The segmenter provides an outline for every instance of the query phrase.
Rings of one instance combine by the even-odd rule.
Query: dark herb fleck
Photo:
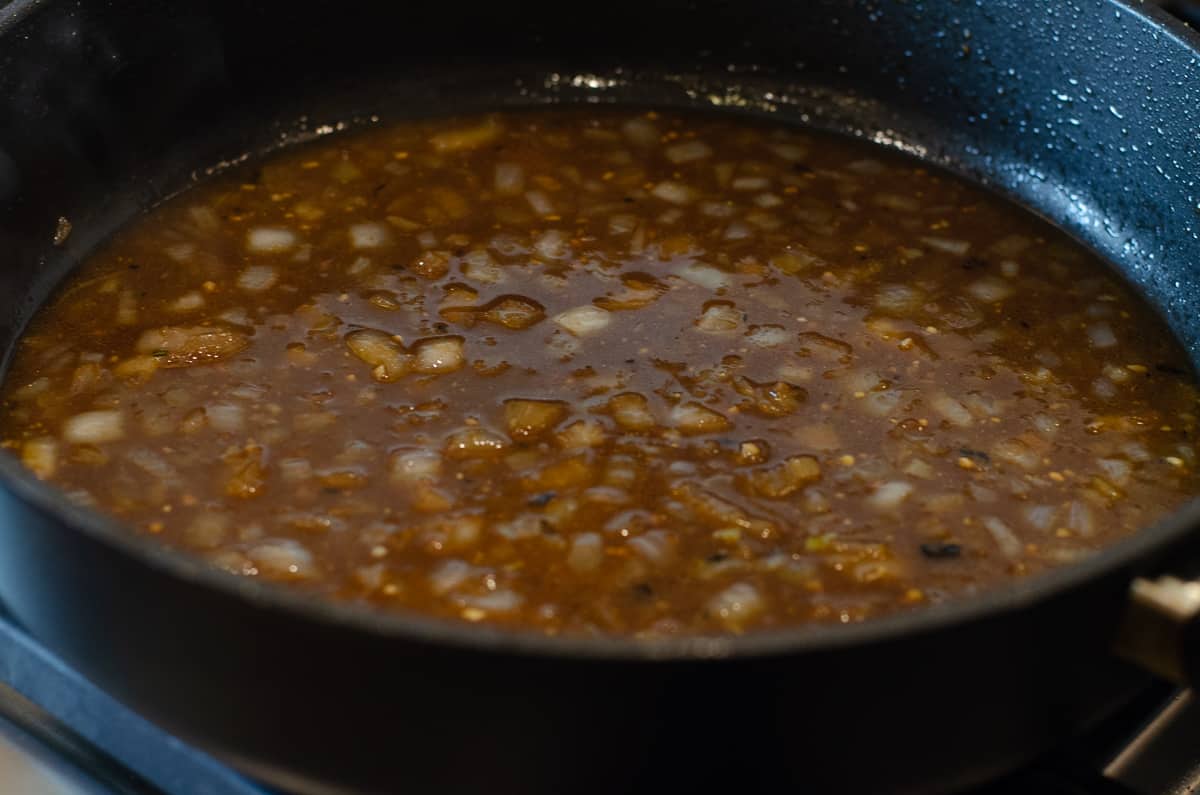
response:
[[[1160,372],[1178,376],[1186,376],[1187,372],[1183,369],[1167,363],[1159,363],[1155,365],[1155,369]]]
[[[959,448],[959,453],[963,456],[985,464],[990,463],[990,456],[985,452],[966,447]]]
[[[653,596],[654,592],[652,587],[648,583],[640,582],[633,585],[633,592],[636,597],[642,599],[647,599]]]
[[[709,555],[704,559],[711,564],[717,564],[729,559],[729,555],[722,552],[718,552]]]
[[[164,357],[168,355],[168,351],[162,348],[153,350],[151,355],[156,358],[160,358]]]
[[[960,557],[962,552],[962,546],[955,543],[933,542],[929,542],[920,544],[920,550],[925,557],[933,559],[951,559]]]
[[[540,508],[546,505],[555,498],[556,492],[552,491],[548,491],[536,495],[529,499],[527,503],[529,506]]]

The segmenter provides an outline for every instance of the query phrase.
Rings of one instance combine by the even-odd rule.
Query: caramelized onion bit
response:
[[[821,478],[821,468],[815,457],[804,455],[790,457],[776,465],[755,471],[748,478],[748,482],[753,492],[768,499],[782,499]]]
[[[124,438],[124,415],[118,410],[95,410],[80,413],[70,418],[63,424],[62,435],[65,441],[72,444],[97,444],[116,441]]]
[[[384,332],[372,329],[359,329],[346,335],[345,342],[352,354],[372,367],[372,377],[379,382],[390,382],[398,380],[409,372],[413,367],[412,357],[399,342]]]
[[[552,428],[565,417],[568,410],[568,404],[561,400],[509,399],[504,401],[504,418],[509,435],[515,440],[528,439],[542,434]]]
[[[669,417],[671,425],[684,433],[690,435],[723,432],[732,426],[724,415],[695,401],[692,401],[672,407]]]
[[[649,409],[648,401],[643,395],[636,393],[622,393],[611,398],[606,405],[616,423],[626,430],[639,431],[644,431],[655,427],[656,422]]]
[[[447,437],[444,448],[445,456],[456,459],[477,458],[483,458],[497,456],[507,448],[508,444],[504,438],[492,432],[477,426],[465,428],[454,433]]]
[[[452,372],[461,368],[465,364],[464,349],[465,339],[454,334],[423,339],[416,342],[412,347],[413,362],[412,366],[414,371],[429,374],[438,374]]]
[[[531,327],[545,318],[545,308],[539,303],[522,295],[502,295],[480,308],[483,319],[510,329],[519,330]]]
[[[609,326],[612,318],[610,313],[596,306],[590,305],[583,305],[566,311],[556,316],[553,321],[573,334],[580,337],[591,335],[601,331]]]

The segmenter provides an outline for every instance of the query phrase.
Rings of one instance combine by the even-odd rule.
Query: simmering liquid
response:
[[[36,474],[148,538],[208,559],[236,576],[266,578],[342,600],[553,633],[633,634],[726,633],[816,622],[848,622],[957,597],[1075,560],[1154,521],[1195,493],[1196,392],[1186,360],[1161,322],[1094,257],[1042,222],[974,187],[883,149],[823,135],[720,116],[587,110],[503,114],[386,126],[289,150],[190,190],[132,223],[71,277],[28,329],[4,386],[0,437]]]

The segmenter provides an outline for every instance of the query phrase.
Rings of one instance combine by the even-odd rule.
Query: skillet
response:
[[[1062,227],[1113,263],[1162,314],[1194,359],[1200,353],[1200,155],[1200,55],[1197,37],[1151,8],[1115,0],[1073,2],[844,0],[638,3],[620,0],[585,9],[548,3],[376,4],[117,0],[90,3],[25,0],[0,11],[0,350],[7,350],[54,285],[115,227],[227,161],[372,120],[537,104],[592,102],[715,108],[828,129],[898,148],[1017,200]],[[1200,673],[1194,623],[1157,607],[1174,594],[1139,578],[1188,573],[1200,556],[1200,505],[1193,503],[1157,526],[1070,568],[955,603],[857,625],[728,638],[657,641],[550,639],[320,603],[281,589],[229,578],[180,555],[142,543],[114,523],[68,502],[5,455],[0,456],[0,596],[34,635],[113,695],[176,734],[270,784],[296,792],[618,792],[729,787],[755,792],[784,785],[810,792],[939,792],[965,787],[1022,763],[1114,710],[1145,684],[1148,675],[1112,649],[1179,678]],[[73,232],[63,247],[51,246],[58,217],[70,218]]]

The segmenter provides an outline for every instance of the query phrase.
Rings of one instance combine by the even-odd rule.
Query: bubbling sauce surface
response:
[[[1097,260],[1054,229],[981,190],[888,151],[824,135],[719,116],[584,110],[508,113],[384,126],[287,150],[187,191],[128,226],[65,284],[24,336],[4,388],[0,437],[35,473],[156,542],[184,549],[230,571],[377,607],[556,633],[661,635],[741,632],[813,622],[849,622],[960,596],[1072,561],[1151,523],[1195,494],[1195,390],[1185,358],[1162,323]]]

